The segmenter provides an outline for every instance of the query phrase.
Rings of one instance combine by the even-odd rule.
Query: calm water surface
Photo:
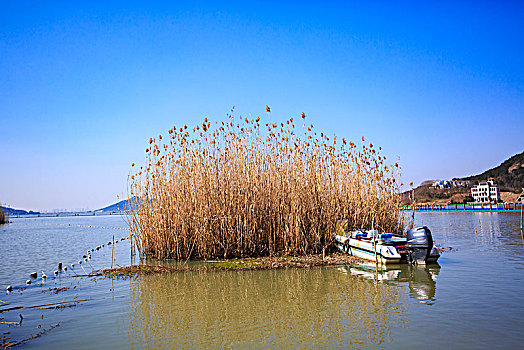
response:
[[[344,348],[442,348],[520,348],[524,341],[524,245],[519,232],[519,213],[417,213],[416,222],[431,227],[436,243],[454,250],[443,253],[438,265],[427,267],[399,266],[377,272],[374,266],[351,266],[263,271],[189,272],[147,276],[130,280],[85,278],[74,275],[110,266],[112,250],[110,246],[93,253],[89,263],[77,264],[88,249],[128,234],[126,222],[119,216],[19,219],[11,219],[12,223],[0,227],[0,283],[2,287],[0,309],[18,306],[28,307],[50,303],[79,301],[76,307],[57,309],[26,308],[0,313],[0,322],[19,322],[22,313],[22,325],[0,324],[0,338],[16,341],[33,336],[55,325],[59,326],[23,344],[29,348],[268,348],[317,348],[321,347]],[[115,246],[116,265],[131,263],[129,241],[122,241]],[[32,271],[44,272],[50,277],[43,284],[39,278],[24,290],[25,282]],[[78,265],[52,279],[58,262]],[[16,289],[8,295],[5,291],[5,285],[13,285]],[[70,288],[56,294],[52,288]]]

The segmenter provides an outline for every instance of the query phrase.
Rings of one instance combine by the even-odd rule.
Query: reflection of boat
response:
[[[418,299],[421,303],[432,304],[435,300],[436,284],[436,280],[440,270],[440,266],[436,264],[425,266],[405,266],[407,269],[406,274],[400,280],[400,282],[408,282],[411,297]]]
[[[373,265],[355,265],[349,267],[349,274],[353,275],[368,279],[372,279],[380,281],[396,280],[401,277],[401,271],[398,269],[376,269],[376,267],[373,263]]]
[[[339,271],[356,276],[379,281],[403,284],[407,283],[409,287],[411,297],[416,299],[425,304],[432,304],[435,300],[436,284],[436,280],[440,270],[440,266],[436,264],[426,266],[406,265],[407,264],[398,265],[378,266],[374,264],[361,264],[348,267],[340,267]]]
[[[338,249],[345,253],[376,262],[380,264],[397,264],[407,262],[418,264],[424,264],[438,261],[439,255],[437,248],[433,244],[433,240],[430,230],[425,226],[414,228],[410,230],[406,233],[406,237],[395,236],[390,233],[379,234],[377,230],[370,230],[366,231],[360,230],[350,232],[346,231],[347,227],[347,220],[342,220],[337,222],[336,231],[333,235]]]

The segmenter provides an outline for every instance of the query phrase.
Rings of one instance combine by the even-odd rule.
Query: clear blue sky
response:
[[[524,6],[516,2],[375,2],[298,2],[233,3],[119,2],[96,1],[55,3],[2,1],[0,5],[0,177],[0,201],[13,207],[40,210],[87,207],[95,209],[115,202],[126,190],[126,178],[132,162],[142,163],[147,140],[177,124],[194,125],[205,117],[222,121],[233,104],[240,115],[263,115],[266,104],[272,106],[272,119],[283,119],[305,112],[317,129],[356,141],[362,137],[382,147],[391,162],[400,159],[404,183],[477,174],[524,150]]]

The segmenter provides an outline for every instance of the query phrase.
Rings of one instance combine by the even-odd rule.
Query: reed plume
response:
[[[292,118],[279,123],[262,123],[260,117],[254,119],[240,118],[241,122],[233,123],[232,110],[228,122],[212,123],[206,119],[190,131],[187,126],[170,128],[168,137],[151,138],[146,148],[146,164],[140,167],[133,165],[128,180],[128,195],[131,199],[130,230],[140,255],[163,259],[204,259],[284,255],[301,255],[322,253],[331,244],[336,220],[348,219],[350,228],[371,228],[372,224],[390,232],[400,232],[403,227],[403,220],[396,209],[399,203],[400,173],[399,165],[387,166],[385,159],[372,144],[358,146],[354,143],[316,131],[313,125],[305,125],[305,113],[301,115],[302,126],[296,128]]]

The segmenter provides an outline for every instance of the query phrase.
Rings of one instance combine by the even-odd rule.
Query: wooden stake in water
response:
[[[524,207],[524,203],[522,202],[520,202],[520,235],[524,241],[524,226],[522,226],[522,207]]]
[[[377,255],[376,240],[374,226],[374,222],[372,222],[373,241],[374,246],[375,258],[375,262],[377,266],[378,263]]]
[[[134,258],[133,260],[135,253],[134,255],[133,242],[133,234],[131,230],[130,231],[130,247],[131,261],[131,265],[133,265],[133,262]]]
[[[112,250],[111,265],[111,270],[113,267],[114,253],[114,249],[115,243],[114,236],[113,234],[112,245]]]
[[[411,228],[415,227],[414,226],[415,216],[415,195],[413,187],[412,188],[412,205],[411,203],[412,211],[412,217]],[[413,183],[409,184],[412,186]]]

